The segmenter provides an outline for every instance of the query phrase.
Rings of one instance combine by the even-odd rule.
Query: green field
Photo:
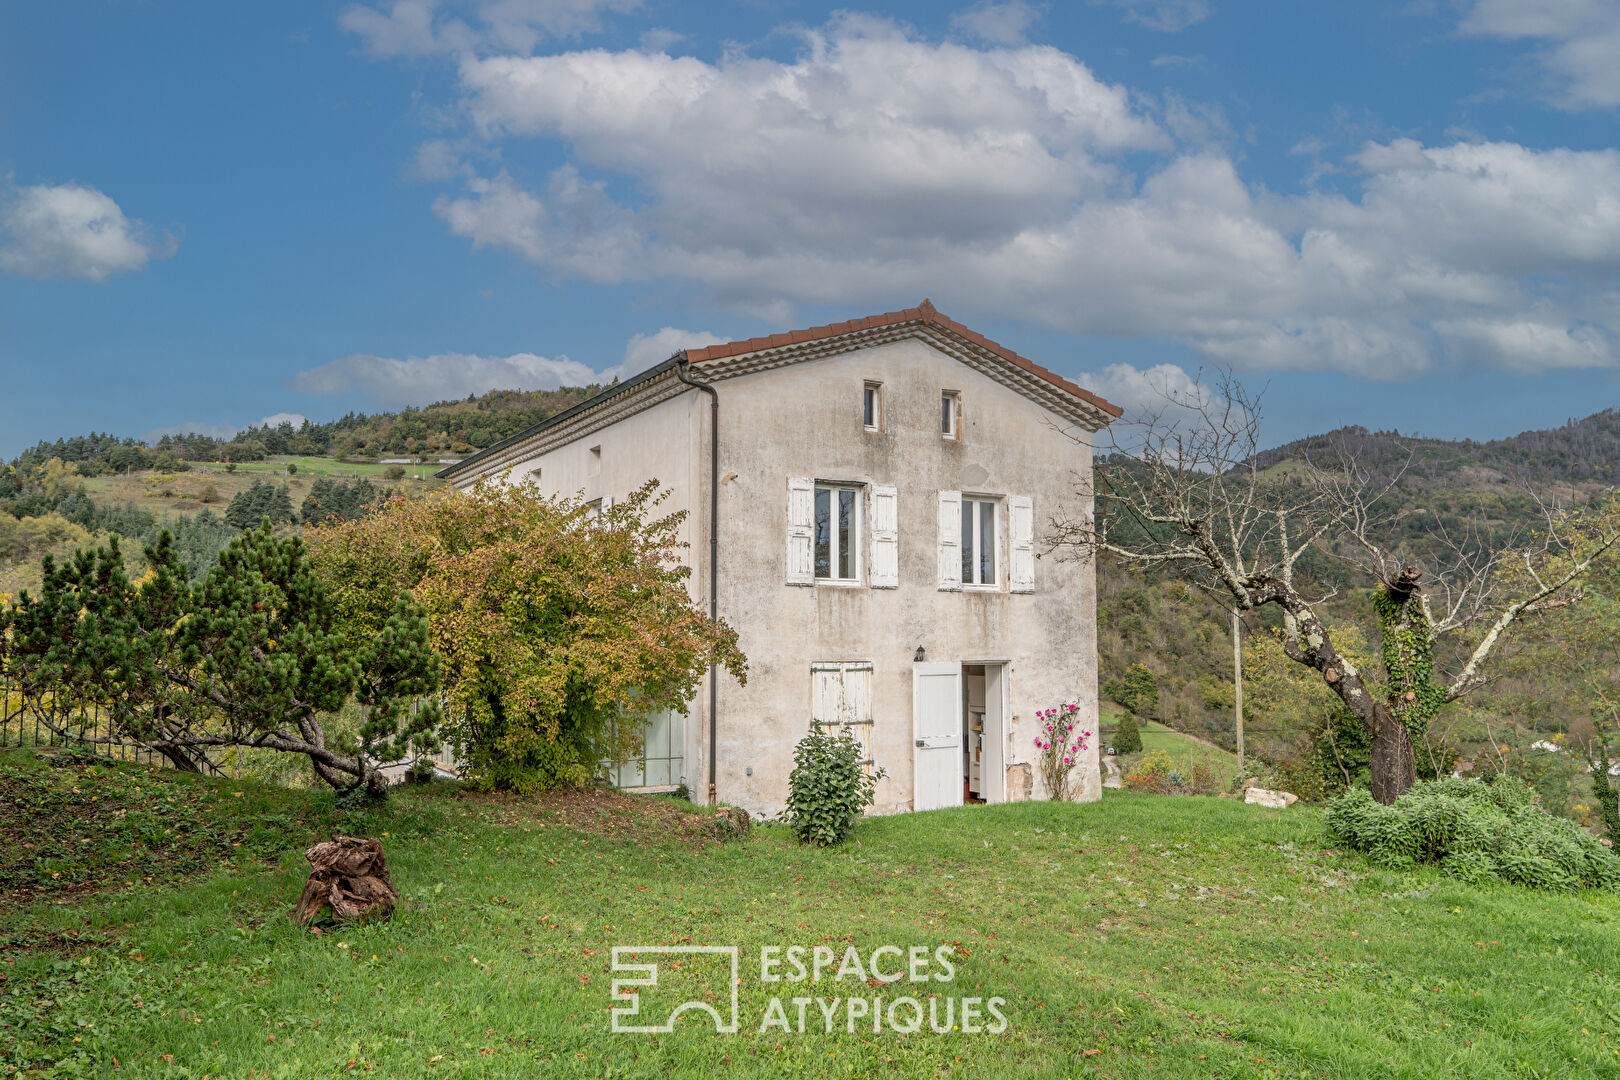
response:
[[[1195,762],[1207,763],[1215,772],[1221,788],[1230,787],[1238,777],[1237,755],[1187,735],[1156,721],[1138,719],[1144,754],[1158,749],[1168,754],[1172,761],[1172,766],[1187,775]],[[1116,729],[1122,709],[1112,702],[1104,702],[1100,707],[1104,729],[1111,734]],[[1137,755],[1126,755],[1120,762],[1127,767],[1137,759]],[[1252,776],[1255,763],[1249,765]]]
[[[560,816],[559,803],[462,794],[451,788],[405,792],[380,811],[341,812],[324,796],[143,770],[46,766],[16,751],[0,753],[0,825],[11,843],[36,845],[7,864],[7,889],[38,888],[22,906],[0,907],[0,1075],[160,1077],[873,1077],[1598,1077],[1620,1073],[1620,896],[1464,887],[1427,870],[1386,872],[1320,844],[1318,812],[1299,805],[1281,813],[1223,799],[1110,794],[1102,804],[1010,804],[868,820],[840,850],[806,850],[779,827],[758,827],[746,842],[699,844],[668,829],[672,804],[607,797]],[[671,1035],[610,1034],[611,951],[614,945],[730,944],[741,947],[740,1031],[720,1036],[706,1017],[684,1017]],[[305,873],[299,850],[331,829],[382,836],[403,902],[390,923],[314,935],[287,919]],[[761,982],[759,947],[795,944],[870,955],[879,945],[952,947],[954,980],[919,984],[823,980],[812,986]],[[831,1033],[815,1003],[800,1034],[792,998],[1004,998],[1005,1032],[874,1033],[839,1004]],[[647,1004],[664,1010],[687,993],[725,1004],[725,979],[675,960]],[[773,995],[783,997],[791,1032],[759,1029]]]

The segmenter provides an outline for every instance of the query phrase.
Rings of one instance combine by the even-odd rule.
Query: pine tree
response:
[[[1140,753],[1143,748],[1137,720],[1134,714],[1127,712],[1121,715],[1113,741],[1113,746],[1116,754]]]

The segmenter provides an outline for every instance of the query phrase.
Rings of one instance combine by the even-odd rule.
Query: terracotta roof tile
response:
[[[947,317],[926,299],[916,307],[827,325],[686,350],[687,360],[695,364],[781,346],[828,339],[863,330],[910,322],[919,322],[938,326],[986,349],[1034,376],[1117,417],[1122,415],[1122,409],[1059,375]]]

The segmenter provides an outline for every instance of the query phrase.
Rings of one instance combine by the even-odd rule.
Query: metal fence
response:
[[[14,685],[0,678],[0,749],[19,747],[57,747],[79,754],[112,760],[133,762],[171,768],[173,764],[161,754],[143,748],[96,741],[100,739],[112,739],[116,735],[111,718],[98,708],[81,705],[74,711],[70,723],[60,725],[68,730],[52,730],[32,710],[19,706],[20,695]],[[209,755],[199,755],[199,763],[203,772],[213,775],[232,775]],[[239,759],[235,775],[240,776]]]

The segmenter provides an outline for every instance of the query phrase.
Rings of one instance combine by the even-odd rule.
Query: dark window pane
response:
[[[975,561],[974,554],[973,517],[972,502],[964,499],[961,504],[961,545],[962,579],[964,583],[973,583]]]
[[[950,435],[953,431],[952,402],[950,395],[942,395],[941,416],[941,428],[942,434]]]
[[[853,579],[855,575],[855,551],[856,547],[855,530],[856,507],[855,500],[856,492],[849,490],[840,490],[838,494],[839,498],[839,566],[838,577],[844,579]]]
[[[986,501],[978,503],[980,526],[980,539],[979,550],[980,572],[978,580],[985,584],[993,584],[996,580],[996,552],[994,518],[994,503]]]
[[[866,387],[864,394],[864,425],[868,427],[875,427],[876,388]]]
[[[831,520],[830,497],[831,493],[828,489],[818,488],[815,492],[815,564],[814,575],[819,578],[831,577]]]

